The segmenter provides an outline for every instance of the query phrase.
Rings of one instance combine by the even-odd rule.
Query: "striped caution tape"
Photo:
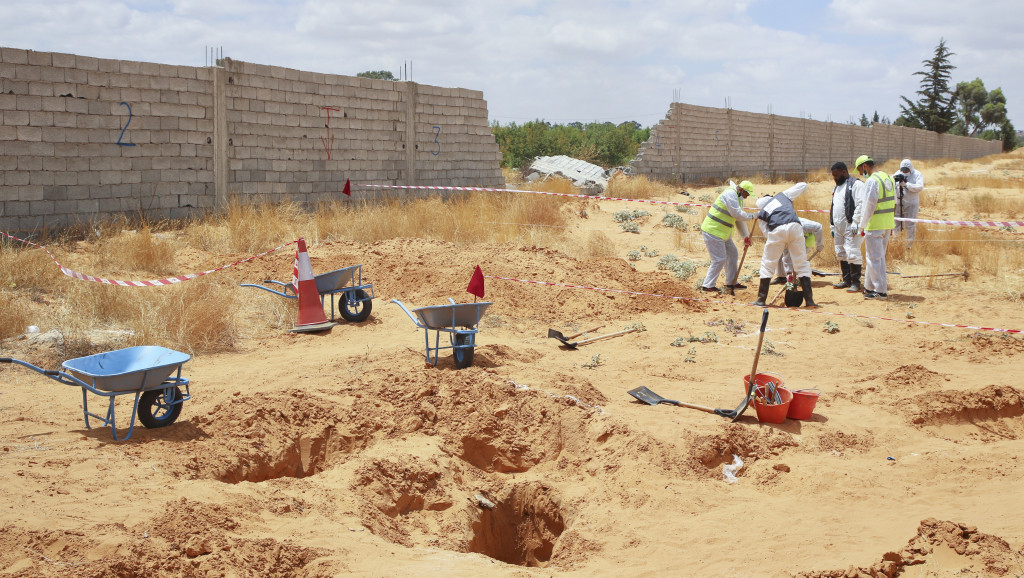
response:
[[[1003,222],[995,221],[971,221],[945,220],[906,218],[895,217],[896,222],[897,221],[936,224],[985,227],[1024,227],[1024,221],[1007,221]]]
[[[590,290],[613,293],[642,296],[649,296],[696,302],[702,302],[720,305],[744,306],[762,308],[759,306],[748,303],[686,297],[596,287],[543,281],[528,280],[498,276],[484,276],[488,278],[531,284]],[[1024,330],[986,327],[905,319],[899,319],[844,313],[838,313],[813,309],[791,308],[790,311],[844,317],[898,322],[923,325],[929,325],[1016,334],[1024,332]]]
[[[710,204],[651,200],[647,199],[635,199],[540,191],[475,187],[438,186],[389,185],[371,184],[354,184],[353,186],[367,188],[388,189],[453,191],[521,193],[589,199],[594,200],[606,200],[676,206],[703,207],[710,207]],[[899,221],[938,224],[990,227],[1024,227],[1024,221],[995,222],[991,221],[954,221],[904,218],[895,218]],[[821,209],[797,209],[797,212],[814,213],[829,213],[829,210]]]
[[[22,243],[28,245],[43,249],[51,259],[60,269],[62,273],[75,279],[113,285],[132,287],[161,286],[177,284],[226,269],[230,267],[262,257],[296,243],[297,239],[264,252],[209,270],[198,273],[193,273],[164,279],[143,281],[131,281],[117,280],[97,277],[78,272],[61,265],[45,246],[34,243],[0,231],[0,235]]]

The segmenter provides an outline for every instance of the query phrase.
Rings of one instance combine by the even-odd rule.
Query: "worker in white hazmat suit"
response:
[[[711,259],[711,263],[702,286],[702,291],[717,292],[715,284],[724,267],[726,275],[726,286],[729,292],[747,287],[738,283],[738,252],[731,238],[733,230],[737,230],[747,246],[751,243],[748,230],[744,221],[754,219],[756,215],[743,211],[743,202],[754,190],[753,183],[745,180],[737,186],[733,186],[721,193],[711,206],[701,228],[704,240]]]
[[[897,205],[896,218],[917,219],[920,203],[920,194],[924,187],[924,178],[921,172],[914,169],[911,159],[903,159],[900,165],[900,169],[893,177],[897,190]],[[894,229],[894,235],[905,230],[907,250],[911,248],[915,238],[916,228],[916,222],[906,222],[897,220]]]
[[[835,253],[839,261],[842,274],[841,280],[832,286],[836,289],[847,289],[848,292],[855,293],[861,292],[862,255],[861,250],[863,240],[858,233],[858,229],[863,206],[864,183],[849,174],[847,164],[838,161],[830,168],[835,183],[830,214]]]
[[[895,184],[890,176],[876,168],[873,159],[867,155],[861,155],[855,162],[855,167],[865,179],[865,191],[861,218],[858,226],[860,235],[865,238],[865,259],[866,267],[864,285],[866,299],[887,300],[886,253],[892,231],[895,225],[895,206],[896,198]]]
[[[766,238],[760,269],[760,282],[757,300],[752,305],[765,307],[772,275],[783,252],[788,250],[792,259],[795,274],[799,279],[805,302],[808,307],[817,307],[813,300],[811,285],[811,269],[807,258],[803,228],[792,201],[807,190],[807,184],[802,182],[776,195],[759,198],[756,203],[760,211],[756,217],[764,222],[762,228],[765,232]]]
[[[812,250],[816,253],[824,249],[823,227],[819,222],[801,217],[799,219],[802,227],[805,247],[809,255]],[[794,274],[794,268],[791,255],[788,250],[784,250],[776,269],[776,276],[785,279],[791,274]]]

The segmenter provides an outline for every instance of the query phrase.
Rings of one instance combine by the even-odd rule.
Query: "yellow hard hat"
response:
[[[748,180],[744,180],[739,184],[739,188],[743,189],[749,194],[754,194],[754,185]]]
[[[873,160],[870,156],[866,155],[862,155],[858,157],[854,164],[855,168],[859,168],[863,164],[867,162],[873,162]]]

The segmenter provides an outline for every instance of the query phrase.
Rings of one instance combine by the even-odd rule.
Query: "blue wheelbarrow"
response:
[[[456,369],[460,369],[472,366],[475,346],[475,337],[478,332],[477,325],[486,310],[493,302],[457,304],[449,297],[450,305],[423,307],[411,311],[399,300],[393,298],[392,303],[399,305],[416,325],[425,330],[426,362],[436,366],[440,349],[452,349]],[[440,333],[448,333],[450,345],[440,346]],[[432,347],[430,337],[430,330],[435,331],[435,339]]]
[[[319,296],[323,307],[325,296],[330,298],[331,306],[331,321],[335,320],[335,295],[342,294],[338,301],[338,310],[342,318],[350,322],[362,322],[368,318],[372,310],[373,286],[362,282],[361,264],[340,269],[314,276]],[[294,286],[290,283],[267,279],[262,281],[263,285],[247,283],[240,286],[259,288],[290,299],[297,299]],[[271,284],[283,287],[283,292],[264,285]]]
[[[69,360],[61,364],[65,371],[43,369],[24,361],[7,357],[0,358],[0,363],[11,363],[23,366],[61,383],[81,387],[84,419],[87,430],[91,429],[90,418],[99,419],[104,426],[110,426],[114,440],[120,441],[129,439],[133,432],[136,416],[145,427],[152,429],[171,425],[179,416],[184,402],[190,399],[189,380],[181,377],[181,366],[191,358],[188,354],[157,346],[138,346]],[[118,439],[115,418],[115,398],[122,395],[135,395],[127,436]],[[108,398],[109,402],[105,417],[89,412],[88,397],[90,393]]]

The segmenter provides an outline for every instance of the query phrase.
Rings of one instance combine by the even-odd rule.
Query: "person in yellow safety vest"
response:
[[[740,235],[744,240],[744,246],[749,247],[751,243],[748,230],[744,221],[755,219],[755,214],[743,212],[743,202],[755,189],[750,181],[744,180],[737,186],[729,182],[732,186],[719,195],[710,208],[701,226],[702,234],[711,259],[711,263],[702,285],[702,292],[718,292],[715,284],[724,267],[726,275],[726,286],[731,294],[736,289],[746,289],[747,287],[738,283],[738,252],[731,238],[734,229],[738,230]]]
[[[895,202],[896,188],[893,179],[885,173],[876,169],[874,160],[869,155],[861,155],[855,162],[855,168],[865,179],[863,206],[859,226],[861,236],[865,238],[865,260],[864,299],[887,300],[886,253],[888,245],[895,223]]]
[[[819,223],[815,221],[801,217],[799,218],[802,228],[804,236],[807,254],[813,257],[824,248],[823,226]],[[794,267],[791,255],[788,250],[784,250],[776,269],[776,278],[771,284],[783,284],[787,282],[788,275],[794,273]],[[811,257],[807,257],[809,262]]]

